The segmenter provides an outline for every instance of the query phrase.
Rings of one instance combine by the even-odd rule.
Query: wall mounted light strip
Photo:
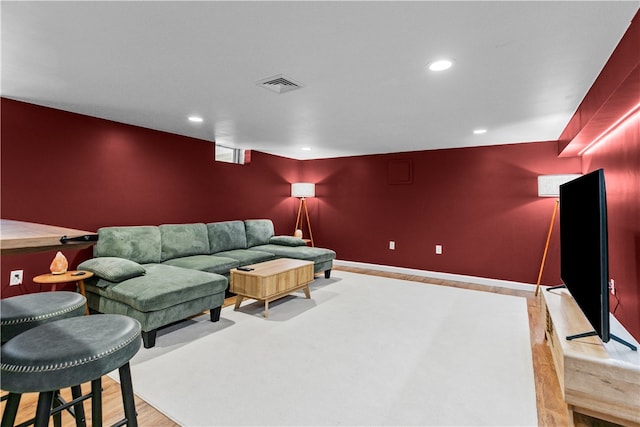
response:
[[[632,108],[604,131],[590,143],[577,153],[580,156],[586,153],[593,148],[602,140],[636,113],[640,112],[640,103]]]

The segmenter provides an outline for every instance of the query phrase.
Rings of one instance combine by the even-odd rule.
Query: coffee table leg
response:
[[[243,302],[244,297],[240,295],[236,295],[236,300],[234,310],[238,310],[240,307],[242,300]]]
[[[267,300],[265,300],[265,308],[264,317],[267,318],[268,318],[268,311],[269,301]]]
[[[306,299],[310,299],[310,291],[308,285],[308,284],[303,288],[304,294],[305,292]]]

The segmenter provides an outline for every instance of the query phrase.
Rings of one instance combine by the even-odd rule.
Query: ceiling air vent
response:
[[[285,93],[291,91],[304,87],[302,84],[282,74],[272,76],[261,80],[256,83],[257,85],[279,94]]]

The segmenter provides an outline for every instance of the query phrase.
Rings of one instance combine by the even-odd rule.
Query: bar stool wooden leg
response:
[[[136,412],[133,388],[130,370],[130,364],[128,363],[119,368],[119,375],[121,383],[121,392],[123,403],[125,416],[128,427],[137,427],[137,416]]]
[[[84,406],[82,402],[77,403],[79,404],[74,405],[74,412],[73,412],[76,422],[76,427],[86,427],[86,418],[84,410]],[[82,397],[81,385],[71,387],[72,397],[74,400],[78,398]]]
[[[48,391],[44,392],[40,392],[37,405],[34,427],[48,427],[49,419],[51,413],[54,391]]]
[[[52,409],[55,409],[63,404],[62,401],[59,390],[58,390],[54,392],[52,405]],[[54,421],[54,427],[62,427],[62,414],[61,412],[57,412],[53,417]]]
[[[102,394],[101,377],[91,381],[91,392],[92,396],[91,400],[92,416],[92,427],[102,427]]]
[[[19,405],[21,398],[21,394],[15,393],[9,393],[7,398],[7,402],[2,417],[1,427],[13,427],[15,423],[16,418]]]

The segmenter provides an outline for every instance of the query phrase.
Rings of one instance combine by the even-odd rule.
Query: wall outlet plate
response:
[[[442,254],[443,248],[442,250],[442,245],[436,245],[435,248],[435,253],[438,254]]]
[[[10,286],[14,286],[22,284],[23,278],[23,270],[15,270],[11,271],[10,279],[10,283],[9,284]]]

